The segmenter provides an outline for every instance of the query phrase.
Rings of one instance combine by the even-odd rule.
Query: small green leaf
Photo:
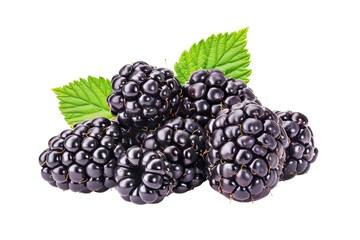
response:
[[[58,99],[60,100],[59,104],[59,108],[61,112],[64,116],[67,123],[70,125],[83,121],[95,118],[100,116],[105,117],[110,119],[113,118],[110,112],[109,108],[106,103],[106,99],[108,95],[112,93],[111,84],[110,80],[106,79],[102,77],[97,78],[88,76],[88,80],[80,78],[80,81],[75,81],[64,86],[52,89],[52,91],[56,94]]]
[[[230,77],[241,80],[248,84],[249,80],[249,77],[251,73],[251,69],[247,69],[250,63],[250,55],[245,47],[247,43],[246,39],[248,27],[237,32],[218,34],[217,36],[213,35],[206,39],[192,45],[189,51],[184,51],[177,62],[176,62],[174,67],[179,81],[183,84],[188,81],[191,74],[195,71],[202,69],[217,69],[223,71],[227,77]]]

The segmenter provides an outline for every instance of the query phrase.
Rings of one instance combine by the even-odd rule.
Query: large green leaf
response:
[[[223,71],[227,77],[230,77],[241,80],[248,84],[249,80],[249,77],[251,73],[251,69],[247,69],[250,63],[250,55],[245,47],[247,43],[246,39],[248,27],[237,32],[227,33],[215,35],[212,35],[208,38],[192,45],[189,51],[184,51],[177,63],[176,62],[174,67],[179,81],[183,84],[188,81],[191,74],[195,71],[202,69],[217,69]]]
[[[111,119],[112,116],[106,103],[106,99],[108,95],[112,93],[111,84],[110,80],[106,79],[102,77],[97,78],[88,76],[88,80],[80,78],[80,81],[75,81],[64,86],[52,89],[57,96],[60,101],[59,104],[60,104],[59,108],[65,119],[69,125],[79,122],[95,118],[101,116]]]

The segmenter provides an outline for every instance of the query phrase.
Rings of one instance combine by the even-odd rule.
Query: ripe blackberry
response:
[[[171,115],[178,107],[180,100],[181,85],[170,70],[165,68],[158,68],[151,66],[144,62],[139,61],[132,64],[127,64],[120,69],[119,74],[114,75],[112,79],[112,87],[113,93],[108,96],[107,103],[113,115],[117,117],[120,124],[124,127],[134,127],[139,128],[146,126],[152,129]]]
[[[213,69],[215,70],[200,70],[195,72],[190,76],[189,80],[183,87],[183,98],[181,101],[179,109],[180,114],[192,118],[204,127],[211,118],[214,118],[219,111],[224,108],[229,108],[236,103],[242,102],[246,100],[258,102],[261,105],[252,91],[245,83],[240,80],[236,80],[232,78],[226,78],[223,72]]]
[[[245,202],[257,200],[266,196],[278,183],[282,169],[282,162],[285,156],[285,148],[288,144],[288,138],[285,131],[281,125],[279,118],[270,110],[255,103],[249,102],[234,104],[230,109],[225,109],[219,112],[217,118],[210,120],[206,130],[209,137],[206,143],[207,149],[205,159],[207,167],[207,174],[212,188],[229,198],[238,201]]]
[[[42,167],[41,174],[44,179],[52,185],[64,190],[70,189],[76,192],[88,193],[92,191],[101,192],[105,191],[115,186],[114,169],[116,162],[114,151],[121,152],[126,150],[126,143],[122,143],[122,131],[118,123],[101,117],[74,125],[74,130],[69,129],[62,132],[49,140],[48,147],[39,157],[39,163]]]
[[[147,135],[143,143],[143,147],[151,149],[160,149],[166,156],[170,163],[175,181],[174,187],[171,189],[176,193],[184,193],[202,184],[205,179],[203,154],[205,145],[205,137],[203,128],[193,120],[188,118],[184,119],[180,117],[177,117],[170,120],[154,132]]]
[[[117,183],[116,188],[125,201],[130,201],[137,204],[154,203],[160,202],[171,193],[171,189],[173,185],[172,174],[169,164],[164,154],[159,151],[154,151],[137,146],[132,146],[125,152],[120,155],[117,161],[117,165],[115,171],[115,179]]]
[[[310,166],[317,158],[318,154],[318,150],[314,144],[313,133],[311,129],[308,125],[308,120],[306,116],[301,113],[297,112],[290,112],[292,111],[282,112],[278,111],[276,113],[278,117],[282,119],[284,129],[285,129],[290,140],[290,144],[286,149],[286,160],[284,164],[285,165],[281,176],[281,180],[287,180],[292,178],[297,175],[301,175],[308,172]]]

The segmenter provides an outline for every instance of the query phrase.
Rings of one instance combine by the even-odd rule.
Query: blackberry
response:
[[[116,188],[125,201],[130,201],[137,204],[154,203],[160,202],[171,193],[171,189],[173,185],[172,172],[169,164],[164,154],[159,151],[154,151],[137,146],[132,146],[125,152],[120,155],[117,161],[115,172],[115,179],[117,183]]]
[[[276,113],[278,117],[282,119],[284,129],[285,129],[290,140],[290,144],[286,149],[286,160],[284,164],[285,165],[281,176],[281,180],[287,180],[292,178],[297,175],[301,175],[308,172],[311,164],[317,159],[318,154],[318,150],[314,144],[313,133],[311,129],[308,125],[308,120],[306,116],[301,113],[297,112],[290,112],[292,111],[282,112],[278,111]]]
[[[70,189],[76,192],[88,193],[93,191],[98,192],[103,192],[115,186],[114,170],[116,162],[114,154],[115,149],[119,154],[126,150],[126,143],[122,143],[122,131],[118,123],[102,117],[76,124],[73,130],[69,129],[50,139],[48,143],[48,149],[43,152],[39,158],[39,163],[42,167],[41,174],[44,179],[52,185],[64,190]]]
[[[176,193],[184,193],[202,184],[205,179],[204,167],[205,167],[202,155],[204,151],[205,143],[204,129],[197,123],[193,120],[188,118],[184,119],[181,117],[177,117],[170,120],[154,132],[147,135],[143,143],[143,147],[151,149],[160,149],[166,156],[170,163],[175,181],[174,187],[171,189]]]
[[[285,157],[285,149],[288,144],[288,137],[278,117],[272,111],[253,102],[244,102],[233,105],[230,109],[225,109],[219,112],[217,118],[210,120],[206,130],[209,137],[206,143],[207,150],[205,157],[208,178],[212,188],[229,198],[238,201],[245,202],[257,200],[266,196],[278,183],[282,169],[282,164]]]
[[[174,77],[173,72],[165,68],[158,68],[151,66],[144,62],[140,61],[133,64],[127,64],[120,69],[119,74],[114,75],[112,79],[112,87],[113,93],[108,96],[107,103],[113,115],[117,117],[120,124],[124,127],[134,127],[139,128],[146,126],[152,129],[160,123],[167,119],[178,107],[180,100],[181,85],[178,80]]]
[[[183,87],[183,98],[181,101],[179,109],[180,114],[192,118],[204,127],[211,118],[214,118],[219,111],[224,108],[229,108],[236,103],[242,102],[246,100],[258,102],[261,105],[252,91],[245,83],[240,80],[236,80],[232,78],[226,78],[223,72],[213,69],[215,70],[200,70],[195,72],[190,76],[189,80]]]

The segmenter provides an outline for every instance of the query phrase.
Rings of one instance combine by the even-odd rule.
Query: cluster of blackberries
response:
[[[271,111],[262,105],[249,87],[243,81],[225,77],[224,73],[218,70],[200,70],[193,73],[183,87],[169,69],[153,67],[143,61],[132,64],[125,65],[112,79],[113,93],[108,96],[107,103],[115,119],[111,120],[100,117],[77,124],[49,140],[48,147],[39,157],[42,177],[52,185],[64,190],[86,193],[106,191],[110,188],[115,187],[123,199],[137,204],[158,203],[171,193],[184,193],[197,187],[207,180],[212,188],[230,199],[244,202],[257,200],[266,196],[279,182],[307,172],[317,157],[318,151],[314,144],[313,134],[308,124],[308,119],[301,113]]]

